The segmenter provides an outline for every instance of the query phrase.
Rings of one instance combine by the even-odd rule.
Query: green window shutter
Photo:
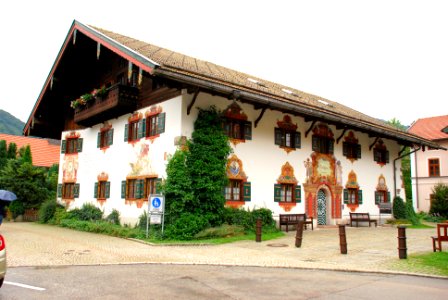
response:
[[[375,191],[375,204],[379,204],[380,203],[381,195],[380,197],[380,192]]]
[[[78,138],[77,141],[77,151],[78,153],[82,152],[83,142],[83,138]]]
[[[300,149],[301,147],[301,133],[299,132],[295,132],[294,135],[294,146],[296,149]]]
[[[361,159],[361,145],[359,144],[356,145],[357,157],[359,159]]]
[[[320,150],[320,141],[319,137],[315,136],[313,136],[312,139],[312,151],[317,152],[321,151]]]
[[[348,204],[349,202],[349,193],[348,189],[344,189],[343,192],[343,196],[344,204]]]
[[[139,139],[145,136],[146,119],[142,119],[138,121],[137,138],[138,139]]]
[[[113,144],[113,136],[114,130],[113,128],[109,130],[108,129],[107,136],[107,145],[109,146]]]
[[[162,178],[156,178],[155,187],[155,194],[161,194],[162,192],[161,186],[162,182]]]
[[[329,154],[333,154],[334,152],[334,141],[333,139],[329,139],[327,140],[328,144],[328,148]]]
[[[274,184],[274,202],[279,202],[281,201],[281,197],[282,185],[280,184]]]
[[[390,203],[391,201],[391,193],[389,192],[387,192],[387,198],[385,202]]]
[[[74,198],[79,198],[80,188],[80,184],[78,183],[77,182],[74,186]]]
[[[58,198],[62,197],[62,184],[58,184],[57,187],[57,197],[60,197]]]
[[[388,163],[389,163],[389,151],[385,151],[385,162]]]
[[[252,140],[252,123],[250,122],[245,122],[243,126],[244,126],[244,139],[247,140]]]
[[[166,113],[160,113],[158,116],[157,133],[158,134],[164,133],[165,131],[165,123]]]
[[[358,190],[358,204],[363,204],[363,201],[362,190]]]
[[[106,185],[105,196],[106,198],[110,198],[110,182],[108,181],[107,180]]]
[[[378,150],[376,149],[375,148],[373,153],[374,157],[374,161],[376,162],[379,162],[380,160],[380,155]]]
[[[295,202],[297,203],[301,203],[301,185],[296,185],[295,188]]]
[[[126,198],[126,180],[124,180],[123,182],[122,180],[121,187],[121,198],[124,199]]]
[[[275,128],[275,145],[277,145],[281,146],[282,144],[282,138],[283,134],[282,133],[282,129],[278,128]]]
[[[243,185],[243,197],[244,201],[248,202],[251,201],[251,183],[249,182],[244,182]]]
[[[98,182],[95,182],[94,185],[94,198],[98,198]]]
[[[348,146],[347,142],[343,142],[343,156],[347,157],[348,155]]]
[[[66,151],[66,145],[67,141],[66,140],[62,140],[61,145],[61,152],[63,155]]]
[[[124,135],[124,142],[128,142],[129,126],[129,124],[125,124]]]
[[[97,137],[97,148],[100,148],[101,144],[100,146],[101,142],[101,132],[98,132]]]
[[[136,181],[136,185],[135,198],[138,199],[142,198],[143,194],[143,187],[144,181],[140,179],[137,179]]]

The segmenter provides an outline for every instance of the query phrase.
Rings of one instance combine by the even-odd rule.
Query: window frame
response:
[[[243,196],[242,188],[243,186],[243,182],[242,180],[234,179],[229,179],[228,184],[225,186],[225,190],[224,195],[226,201],[244,201]],[[238,197],[236,200],[234,193],[237,188],[238,192]]]
[[[279,203],[296,203],[295,194],[295,192],[296,184],[288,183],[280,183],[281,187],[281,192],[280,196]],[[290,200],[289,202],[287,198],[288,196],[288,191],[285,189],[290,188],[291,188],[290,195]]]
[[[138,132],[139,134],[139,126],[140,120],[136,120],[134,121],[129,121],[127,125],[128,125],[128,133],[127,138],[128,136],[128,142],[134,142],[139,140],[140,138]]]
[[[313,135],[312,140],[312,145],[313,151],[314,151],[321,154],[326,154],[326,155],[330,154],[334,154],[334,138],[331,138],[327,136],[317,135]]]
[[[151,194],[156,194],[157,187],[156,189],[157,181],[157,177],[146,177],[144,178],[143,197],[144,199],[148,199]],[[149,190],[148,188],[149,186]]]
[[[107,199],[106,195],[107,193],[107,181],[105,180],[100,180],[102,181],[98,181],[97,193],[98,193],[97,199]]]
[[[134,178],[130,179],[126,179],[126,194],[125,198],[131,200],[140,199],[135,197],[138,189],[138,179]],[[132,198],[131,196],[132,193]]]
[[[109,128],[107,129],[102,129],[98,134],[97,147],[101,149],[103,149],[107,148],[113,144],[113,135],[114,131],[113,128]]]
[[[296,130],[287,129],[278,127],[276,127],[274,131],[275,131],[275,144],[278,145],[283,148],[296,149],[300,149],[301,147],[301,133]],[[287,135],[290,135],[289,140],[290,142],[288,146],[287,141],[288,140]]]
[[[78,153],[78,151],[79,145],[78,147],[79,138],[77,137],[73,137],[75,138],[68,138],[66,139],[65,154],[74,154]]]
[[[358,199],[359,192],[358,194],[359,189],[357,188],[347,188],[348,194],[348,204],[352,204],[359,205],[359,197]],[[352,201],[353,199],[353,195],[354,197],[354,201]]]
[[[440,159],[438,158],[428,158],[428,176],[431,177],[440,177]]]
[[[73,182],[65,182],[67,183],[62,183],[62,193],[61,197],[64,199],[74,199],[75,191],[75,183]]]
[[[223,117],[222,120],[222,124],[223,130],[227,137],[231,139],[246,141],[247,140],[251,140],[251,130],[252,130],[251,126],[252,126],[251,122],[244,120],[236,119],[227,117]]]

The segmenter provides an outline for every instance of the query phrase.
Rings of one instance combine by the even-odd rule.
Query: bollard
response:
[[[401,226],[398,226],[398,243],[399,259],[406,259],[407,257],[406,235],[406,228],[407,227],[399,225]]]
[[[340,244],[340,248],[341,254],[347,254],[347,245],[346,236],[345,225],[339,225],[339,230]]]
[[[297,227],[296,233],[296,237],[295,246],[299,248],[301,247],[303,236],[303,227],[304,223],[303,221],[299,221]]]
[[[256,242],[261,242],[262,230],[262,222],[261,218],[258,218],[256,221]]]

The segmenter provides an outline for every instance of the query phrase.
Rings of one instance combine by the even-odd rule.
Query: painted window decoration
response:
[[[315,152],[323,154],[333,154],[334,152],[334,137],[332,132],[326,124],[319,124],[313,129],[312,144],[312,150]]]
[[[145,114],[145,121],[144,128],[145,136],[150,138],[154,138],[165,132],[165,118],[166,114],[162,112],[162,108],[159,106],[152,106]]]
[[[436,177],[440,176],[440,162],[438,158],[432,158],[428,160],[429,177]]]
[[[354,209],[359,205],[363,203],[362,190],[359,189],[359,185],[357,181],[357,177],[356,173],[352,170],[349,174],[347,183],[343,192],[344,204],[346,204],[352,209]]]
[[[80,134],[75,132],[71,132],[70,134],[66,135],[66,139],[61,141],[61,153],[64,154],[74,154],[82,152],[83,140],[84,139],[80,138]]]
[[[276,146],[277,144],[282,148],[288,153],[296,149],[301,148],[301,136],[300,132],[297,132],[297,124],[293,124],[290,115],[285,115],[282,121],[277,121],[277,128],[275,128],[275,133],[274,137]]]
[[[110,198],[110,183],[108,180],[108,174],[104,172],[100,173],[97,178],[98,180],[94,185],[94,197],[98,200],[104,200]]]
[[[299,185],[297,180],[294,175],[294,170],[292,166],[287,161],[282,167],[281,171],[281,175],[278,177],[277,182],[274,186],[274,202],[277,202],[287,211],[291,210],[296,204],[301,202],[301,185]]]
[[[348,159],[352,161],[352,162],[358,159],[361,159],[361,146],[358,142],[358,140],[354,135],[353,131],[350,131],[348,135],[344,138],[343,147],[343,155]]]
[[[251,201],[251,183],[247,181],[247,177],[243,169],[243,165],[240,159],[236,155],[232,155],[227,161],[226,170],[227,176],[229,180],[227,185],[224,188],[224,196],[226,200],[228,205],[234,206],[235,202],[246,202]],[[237,206],[244,204],[245,203],[237,203]]]
[[[71,200],[75,198],[79,198],[80,185],[79,183],[71,182],[65,182],[61,184],[58,184],[57,191],[57,195],[59,198]]]
[[[375,204],[386,203],[390,203],[391,201],[391,196],[386,184],[385,177],[382,175],[381,174],[378,180],[378,184],[376,188],[375,195]]]
[[[236,102],[233,102],[223,113],[222,127],[225,133],[229,138],[231,142],[235,145],[241,142],[252,139],[252,122],[247,121],[247,117]]]
[[[107,148],[113,144],[113,139],[114,129],[113,129],[111,124],[105,124],[100,130],[100,131],[97,136],[97,148],[103,149]]]
[[[373,154],[374,156],[374,161],[381,165],[382,166],[388,163],[389,163],[389,152],[386,147],[384,143],[381,139],[379,139],[374,148]]]
[[[161,181],[161,178],[153,177],[140,177],[138,178],[128,178],[124,181],[122,181],[121,198],[128,200],[147,200],[150,194],[158,194],[158,185]]]

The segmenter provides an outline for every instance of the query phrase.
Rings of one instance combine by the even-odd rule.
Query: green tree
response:
[[[438,183],[432,189],[434,197],[432,201],[431,200],[430,213],[433,214],[439,214],[444,217],[448,219],[448,185],[442,183]]]
[[[213,106],[208,109],[200,109],[197,120],[195,122],[191,142],[189,145],[190,154],[186,162],[187,169],[191,179],[191,185],[195,200],[198,204],[197,211],[209,222],[211,226],[220,225],[224,211],[225,199],[222,191],[227,182],[226,169],[227,158],[231,152],[231,148],[227,137],[222,129],[221,113]]]
[[[7,160],[7,145],[5,140],[0,140],[0,170],[4,168],[6,166]]]
[[[11,142],[10,144],[9,142],[7,154],[8,159],[15,159],[17,156],[17,144],[13,142]]]
[[[395,219],[405,219],[406,217],[406,210],[404,202],[402,198],[397,196],[393,200],[393,214]]]
[[[22,161],[25,162],[32,164],[32,158],[31,149],[29,145],[25,146],[24,146],[19,149],[19,155]]]

